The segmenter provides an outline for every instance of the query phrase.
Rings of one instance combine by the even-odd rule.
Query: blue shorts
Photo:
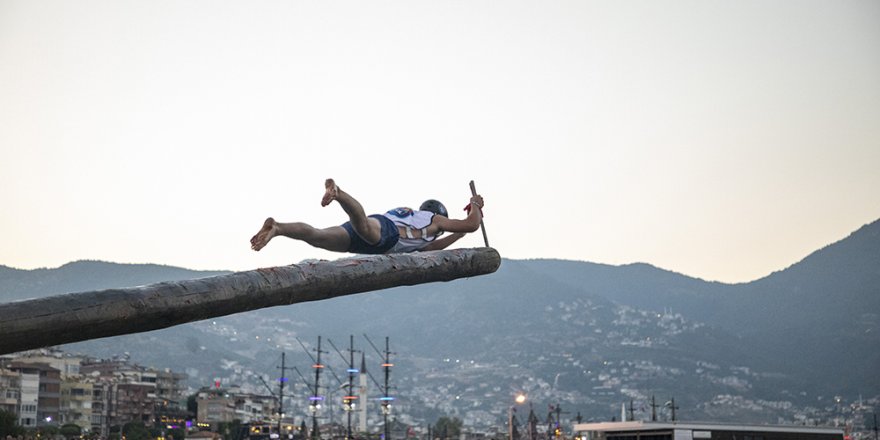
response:
[[[350,244],[347,252],[359,254],[383,254],[392,248],[399,241],[399,232],[397,226],[389,219],[382,215],[371,215],[368,217],[377,219],[380,223],[381,227],[381,235],[378,243],[370,244],[363,240],[355,231],[350,222],[347,222],[341,225],[347,232],[350,238]]]

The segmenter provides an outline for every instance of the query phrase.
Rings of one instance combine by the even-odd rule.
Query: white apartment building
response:
[[[25,428],[35,428],[37,425],[40,379],[39,373],[34,374],[20,373],[20,380],[19,415],[19,425]]]

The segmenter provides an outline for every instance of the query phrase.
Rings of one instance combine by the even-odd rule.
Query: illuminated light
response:
[[[354,368],[350,369],[347,369],[347,372],[350,373],[357,373],[360,371],[357,369],[353,369]]]
[[[384,363],[383,362],[382,367],[392,367],[395,365],[392,363]]]
[[[324,368],[324,365],[322,364],[315,364],[311,367],[316,368]]]
[[[311,401],[323,401],[324,399],[324,397],[322,396],[310,396],[309,399]]]
[[[358,398],[358,396],[345,396],[344,399],[351,400],[359,399]]]
[[[288,380],[288,378],[283,377],[278,380],[281,382],[287,382]]]
[[[519,404],[521,404],[525,402],[526,400],[526,396],[523,394],[518,394],[515,398],[515,402]]]
[[[396,398],[388,396],[390,397],[382,397],[378,399],[381,401],[392,401]]]

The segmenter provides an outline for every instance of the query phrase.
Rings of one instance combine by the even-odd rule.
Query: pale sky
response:
[[[79,259],[174,265],[194,269],[243,270],[339,256],[281,237],[257,254],[248,242],[267,216],[321,226],[340,225],[346,218],[338,205],[320,208],[324,178],[333,177],[372,214],[438,197],[459,217],[469,197],[468,181],[474,179],[486,202],[485,222],[490,244],[508,259],[557,258],[612,264],[643,262],[699,278],[729,282],[751,281],[786,267],[880,217],[880,8],[878,0],[680,1],[376,1],[0,0],[0,264],[20,268],[54,267]],[[479,232],[459,242],[464,248],[483,245]]]

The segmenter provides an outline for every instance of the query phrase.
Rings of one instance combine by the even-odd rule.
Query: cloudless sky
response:
[[[339,256],[279,237],[257,254],[248,242],[267,216],[326,227],[346,220],[339,206],[320,207],[324,178],[333,177],[371,212],[419,204],[428,197],[443,200],[456,218],[469,198],[468,180],[473,179],[486,200],[485,221],[490,243],[506,258],[561,258],[611,264],[643,262],[704,279],[743,283],[778,271],[880,217],[880,7],[877,0],[687,1],[442,1],[0,0],[0,264],[20,268],[55,267],[77,259],[166,264],[190,268],[242,270]],[[482,246],[479,232],[459,242],[459,246]]]

